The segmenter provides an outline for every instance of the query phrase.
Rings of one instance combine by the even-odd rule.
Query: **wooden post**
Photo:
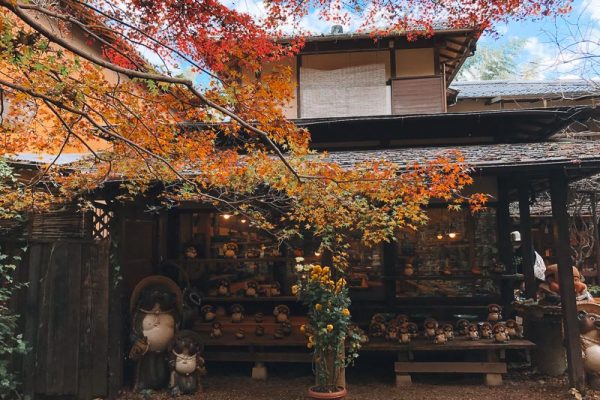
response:
[[[396,280],[392,278],[397,275],[396,265],[397,259],[397,249],[396,242],[391,242],[389,243],[384,243],[383,248],[383,266],[385,279],[384,284],[385,301],[390,307],[396,302]]]
[[[584,387],[584,371],[580,345],[575,293],[570,250],[570,241],[567,208],[568,183],[563,173],[550,176],[552,212],[554,224],[553,232],[555,245],[557,246],[558,268],[561,301],[565,340],[567,355],[568,373],[570,386],[582,391]]]
[[[523,261],[523,273],[525,277],[525,289],[527,298],[534,298],[537,290],[533,266],[535,261],[533,247],[531,232],[531,225],[529,201],[530,195],[528,179],[520,179],[518,183],[519,210],[520,214],[520,230],[522,242],[521,246]]]
[[[597,273],[596,284],[600,284],[600,236],[598,219],[596,203],[597,203],[597,195],[595,191],[591,193],[591,203],[592,217],[594,225],[594,247],[596,259],[596,267]]]
[[[513,265],[512,248],[510,241],[510,229],[511,223],[509,205],[508,191],[509,187],[506,178],[498,178],[498,195],[497,218],[497,228],[498,236],[497,240],[500,260],[506,268],[506,273],[515,273],[515,266]]]

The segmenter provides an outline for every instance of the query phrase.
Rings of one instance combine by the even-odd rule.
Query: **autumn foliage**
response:
[[[376,159],[348,170],[309,150],[310,134],[284,118],[281,107],[294,94],[289,67],[263,68],[298,52],[303,44],[302,31],[295,40],[277,40],[297,27],[308,12],[318,12],[326,20],[362,19],[361,28],[373,32],[403,31],[411,36],[431,34],[441,15],[446,27],[476,27],[483,29],[511,18],[526,18],[569,11],[569,1],[553,0],[500,1],[460,0],[351,1],[317,0],[278,0],[265,2],[264,15],[252,16],[234,10],[218,0],[66,0],[55,2],[0,1],[0,87],[2,92],[1,156],[30,153],[59,155],[64,152],[89,153],[88,159],[61,168],[53,161],[31,174],[2,184],[3,196],[0,205],[4,210],[48,207],[51,202],[84,198],[99,188],[119,185],[119,198],[129,198],[160,184],[165,205],[184,200],[206,201],[223,210],[244,215],[283,240],[307,229],[320,236],[324,247],[339,248],[349,230],[361,232],[365,242],[372,245],[388,238],[398,229],[415,228],[427,220],[422,208],[434,197],[456,204],[466,200],[476,210],[486,201],[485,196],[461,198],[461,190],[473,181],[460,154],[445,154],[423,165],[399,165]],[[73,31],[86,39],[77,44]],[[249,74],[257,79],[241,79]]]

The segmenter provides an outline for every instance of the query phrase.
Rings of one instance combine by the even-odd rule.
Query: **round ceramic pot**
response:
[[[346,388],[338,387],[338,391],[334,392],[325,392],[315,391],[316,387],[312,387],[308,389],[308,394],[310,398],[315,399],[344,399],[347,394]]]

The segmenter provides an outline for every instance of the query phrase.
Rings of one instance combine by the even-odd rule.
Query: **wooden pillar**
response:
[[[570,251],[570,241],[567,208],[568,183],[563,173],[550,176],[551,188],[551,198],[554,227],[553,231],[555,244],[557,248],[559,281],[565,341],[567,354],[568,373],[570,386],[582,391],[584,387],[584,371],[580,345],[575,293],[572,269],[572,263]]]
[[[529,183],[528,179],[520,179],[518,183],[519,213],[520,211],[520,232],[522,241],[521,245],[523,261],[523,272],[525,279],[525,290],[527,298],[535,298],[536,289],[537,291],[533,266],[535,260],[533,251],[532,232],[530,214],[529,197],[530,199]]]
[[[594,249],[596,261],[596,267],[597,273],[596,284],[600,284],[600,234],[599,229],[597,209],[596,205],[597,201],[597,194],[594,190],[590,195],[593,224],[594,224],[594,237],[595,247]]]
[[[383,264],[385,280],[384,285],[385,300],[388,305],[394,305],[396,298],[396,279],[394,279],[398,273],[396,268],[397,250],[396,242],[392,242],[383,244]]]
[[[508,196],[509,186],[506,178],[498,178],[498,195],[497,218],[497,240],[500,260],[506,268],[506,273],[515,273],[515,266],[513,265],[512,248],[510,241],[511,222],[509,206],[509,200]]]

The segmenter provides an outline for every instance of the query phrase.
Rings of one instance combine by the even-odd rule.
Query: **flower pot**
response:
[[[340,387],[337,388],[337,391],[333,392],[323,392],[317,391],[317,387],[312,387],[308,389],[308,394],[310,398],[315,399],[344,399],[347,394],[346,388]]]

